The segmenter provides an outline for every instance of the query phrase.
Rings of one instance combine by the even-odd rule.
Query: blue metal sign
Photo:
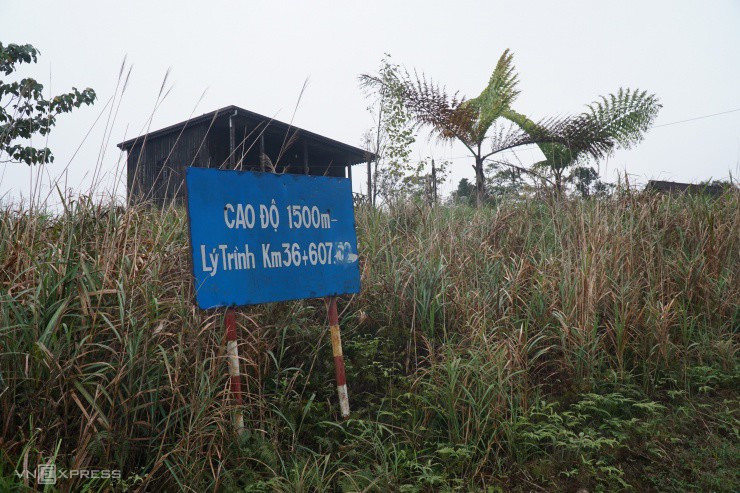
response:
[[[187,202],[190,226],[191,254],[198,307],[203,309],[337,295],[360,292],[360,284],[354,215],[350,180],[345,178],[266,173],[198,168],[188,168],[186,172]]]

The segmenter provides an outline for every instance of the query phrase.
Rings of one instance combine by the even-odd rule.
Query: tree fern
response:
[[[561,189],[564,171],[582,161],[592,158],[597,160],[609,156],[617,149],[627,149],[643,140],[646,131],[650,128],[662,106],[656,96],[643,91],[620,88],[617,93],[603,96],[587,106],[586,111],[572,119],[565,129],[566,143],[544,142],[537,144],[545,157],[544,161],[537,163],[537,167],[548,169],[555,176],[556,188]],[[523,115],[510,112],[506,116],[529,133],[542,131]]]
[[[655,95],[621,88],[618,93],[603,97],[587,106],[587,110],[579,115],[560,118],[548,118],[536,122],[513,110],[512,106],[519,96],[518,77],[513,64],[513,54],[507,49],[500,57],[486,87],[477,98],[467,99],[458,92],[448,93],[445,87],[417,72],[399,71],[394,85],[415,123],[416,127],[429,126],[432,134],[444,141],[460,141],[475,159],[476,184],[478,203],[482,202],[485,193],[484,162],[494,154],[525,145],[538,144],[546,157],[546,164],[560,171],[572,165],[583,155],[598,159],[610,154],[617,147],[625,148],[639,142],[661,108]],[[386,82],[376,75],[363,74],[359,79],[364,87],[381,89]],[[491,147],[486,151],[481,144],[488,139]]]

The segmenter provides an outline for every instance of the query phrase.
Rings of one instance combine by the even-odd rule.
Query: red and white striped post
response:
[[[229,370],[230,382],[230,389],[237,406],[234,416],[234,426],[240,435],[244,429],[244,420],[241,407],[242,401],[241,387],[238,350],[236,330],[235,311],[232,307],[226,309],[225,319],[227,346],[227,362]]]
[[[327,298],[329,326],[330,325],[331,338],[335,367],[338,394],[341,414],[344,419],[348,418],[350,413],[343,355],[338,317],[336,297],[332,297]]]

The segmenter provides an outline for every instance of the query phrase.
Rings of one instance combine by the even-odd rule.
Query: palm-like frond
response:
[[[524,115],[511,111],[505,112],[503,116],[516,124],[536,142],[545,156],[545,161],[539,164],[558,170],[566,168],[576,163],[581,157],[586,156],[598,159],[608,156],[617,148],[628,148],[642,140],[646,131],[650,128],[661,107],[656,95],[643,91],[620,88],[617,93],[603,96],[587,106],[587,110],[579,115],[564,118],[546,125],[533,122]]]
[[[591,140],[591,134],[579,126],[587,123],[579,118],[565,118],[544,123],[536,123],[524,115],[512,110],[503,113],[504,118],[514,123],[536,143],[545,157],[545,161],[539,162],[535,166],[561,169],[567,167],[574,163],[582,152],[584,145],[580,142],[582,139]]]
[[[482,141],[492,124],[510,109],[520,92],[517,88],[518,78],[513,65],[513,55],[507,48],[501,56],[490,78],[488,85],[479,96],[464,103],[463,107],[470,111],[475,117],[471,123],[470,131],[474,136],[474,141]]]
[[[617,148],[628,148],[642,140],[646,131],[650,128],[662,106],[654,94],[649,94],[645,91],[621,89],[617,93],[604,96],[587,106],[587,111],[573,118],[567,127],[563,144],[576,154],[585,153],[596,159],[608,156]]]
[[[391,83],[391,89],[399,92],[404,105],[412,116],[415,126],[430,126],[433,134],[444,140],[449,140],[457,138],[468,142],[470,113],[462,108],[464,101],[457,92],[449,94],[445,88],[423,74],[419,75],[416,71],[413,76],[407,71],[395,75],[394,80],[386,81],[376,75],[364,74],[359,77],[362,87],[380,89]]]
[[[615,147],[628,148],[642,140],[645,132],[650,128],[662,106],[655,95],[643,91],[620,88],[617,94],[609,94],[590,104],[587,111],[583,114],[592,126],[599,131],[600,135],[609,136],[614,143]]]
[[[583,155],[583,151],[570,148],[565,145],[556,143],[542,143],[538,145],[546,160],[536,163],[536,166],[549,168],[555,170],[561,170],[567,168],[576,164]]]
[[[460,140],[469,147],[475,147],[484,139],[489,128],[515,100],[519,93],[516,88],[518,80],[513,64],[513,55],[507,49],[500,58],[490,78],[488,85],[478,97],[468,101],[457,92],[451,94],[447,92],[445,87],[428,78],[425,74],[401,72],[392,83],[400,93],[404,104],[412,116],[417,126],[429,126],[433,134],[443,140]],[[385,82],[378,76],[364,74],[360,78],[362,86],[379,88]]]
[[[515,122],[513,126],[509,118],[499,118],[489,127],[486,136],[490,144],[490,149],[482,157],[487,157],[511,149],[527,145],[555,142],[563,142],[566,138],[569,120],[554,118],[545,119],[535,122],[525,118],[519,123]],[[508,111],[503,114],[510,114],[515,112]]]

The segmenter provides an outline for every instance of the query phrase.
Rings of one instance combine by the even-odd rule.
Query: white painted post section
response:
[[[345,370],[338,317],[336,297],[331,296],[327,301],[328,305],[328,317],[330,326],[332,346],[335,365],[338,395],[341,414],[344,419],[348,418],[350,413],[348,394],[346,382]]]
[[[229,371],[231,392],[236,402],[237,406],[234,416],[234,425],[238,433],[242,434],[244,430],[244,420],[241,407],[242,401],[238,349],[236,333],[235,313],[233,308],[229,307],[226,312],[225,320],[227,344],[227,362]]]

